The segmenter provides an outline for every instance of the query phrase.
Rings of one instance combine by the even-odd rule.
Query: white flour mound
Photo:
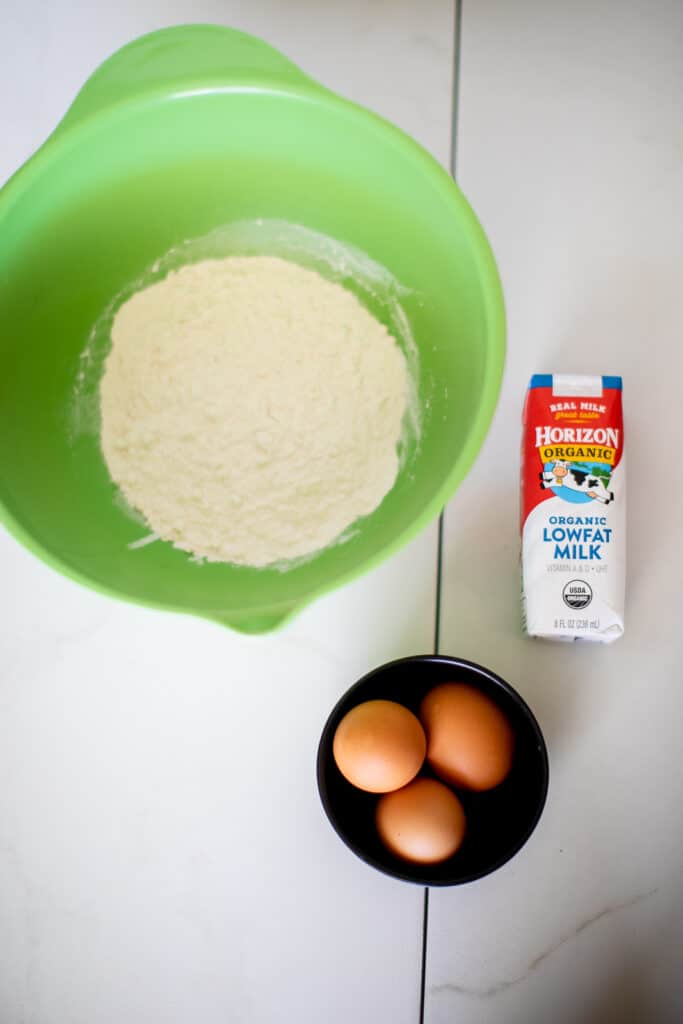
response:
[[[257,256],[203,261],[170,273],[167,278],[133,295],[118,311],[111,330],[112,343],[100,389],[103,452],[110,472],[131,506],[143,514],[155,534],[182,549],[209,560],[259,566],[306,555],[331,543],[356,519],[373,511],[393,485],[399,468],[397,449],[408,399],[409,381],[405,358],[392,336],[347,289],[283,259]]]

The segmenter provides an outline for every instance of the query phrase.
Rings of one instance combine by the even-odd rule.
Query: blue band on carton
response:
[[[534,388],[553,387],[553,374],[534,374],[531,378],[529,385],[530,389]],[[602,384],[603,390],[612,389],[622,391],[622,378],[619,376],[602,376]]]

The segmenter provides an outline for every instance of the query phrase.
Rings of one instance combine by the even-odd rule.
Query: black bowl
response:
[[[317,781],[322,804],[332,825],[345,844],[362,860],[392,877],[422,885],[435,886],[457,885],[475,880],[492,872],[512,858],[526,842],[537,824],[545,804],[549,777],[547,750],[538,723],[528,706],[512,687],[489,670],[465,660],[436,655],[409,657],[383,665],[369,673],[347,691],[331,712],[322,733],[317,756]],[[360,791],[344,778],[337,767],[332,752],[334,734],[341,719],[355,705],[371,699],[389,699],[402,704],[417,713],[421,701],[428,691],[440,683],[457,681],[469,683],[490,697],[506,715],[514,731],[516,744],[512,769],[503,783],[491,790],[479,793],[456,790],[466,812],[467,830],[462,846],[451,858],[434,865],[418,865],[401,860],[386,849],[375,832],[374,815],[378,796]],[[419,776],[435,777],[426,763]]]

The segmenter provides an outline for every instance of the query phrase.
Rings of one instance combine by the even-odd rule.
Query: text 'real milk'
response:
[[[560,640],[587,640],[609,643],[624,634],[625,551],[625,470],[621,380],[620,376],[533,375],[526,397],[523,424],[521,490],[522,582],[524,624],[528,635]]]

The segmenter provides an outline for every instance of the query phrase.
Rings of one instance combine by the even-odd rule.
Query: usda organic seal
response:
[[[591,602],[593,595],[591,587],[586,581],[580,580],[573,580],[566,583],[562,591],[562,596],[564,601],[567,606],[575,610],[586,608]]]

